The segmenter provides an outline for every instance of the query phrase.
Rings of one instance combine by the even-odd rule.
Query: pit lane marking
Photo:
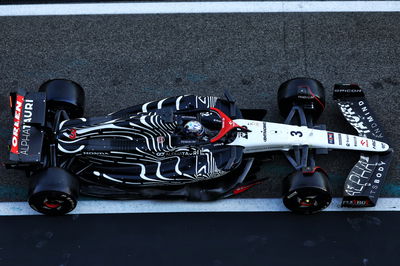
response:
[[[169,213],[204,212],[289,212],[283,205],[281,198],[257,198],[253,199],[226,199],[213,202],[201,202],[146,200],[127,200],[123,201],[115,200],[83,200],[78,202],[77,208],[67,215],[88,214],[111,214],[134,213]],[[334,211],[343,212],[389,211],[400,211],[400,198],[379,198],[377,206],[369,208],[340,208],[342,198],[334,198],[332,202],[328,208],[324,210],[330,212]],[[41,215],[30,208],[27,202],[0,202],[0,216],[12,216]]]
[[[36,16],[59,15],[104,15],[133,14],[182,14],[205,13],[265,13],[288,12],[400,12],[400,2],[396,1],[241,1],[229,2],[231,1],[209,2],[159,2],[137,3],[97,3],[55,4],[34,4],[0,5],[0,16]]]

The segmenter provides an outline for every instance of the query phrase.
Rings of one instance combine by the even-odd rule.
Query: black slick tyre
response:
[[[73,210],[76,206],[79,193],[79,183],[78,178],[64,169],[55,167],[52,167],[39,172],[31,177],[29,187],[28,200],[29,204],[34,210],[47,215],[63,215]]]
[[[325,91],[323,85],[317,80],[309,78],[295,78],[285,82],[280,85],[278,92],[278,105],[280,112],[283,117],[287,117],[291,110],[294,105],[301,106],[306,114],[310,114],[316,120],[322,113],[325,107]]]
[[[310,172],[295,171],[285,178],[283,185],[283,203],[288,209],[296,213],[303,214],[312,214],[320,211],[328,207],[332,200],[330,184],[326,174],[321,168],[317,168]]]
[[[76,82],[64,79],[54,79],[46,82],[41,85],[38,92],[46,92],[47,109],[53,112],[59,110],[65,110],[71,119],[76,118],[82,117],[84,112],[85,95],[82,87]]]

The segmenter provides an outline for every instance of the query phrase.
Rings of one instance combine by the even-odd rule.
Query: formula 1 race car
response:
[[[393,153],[368,105],[363,92],[357,85],[337,84],[334,88],[334,96],[345,118],[358,132],[358,136],[328,131],[323,126],[314,124],[325,108],[325,93],[321,82],[308,78],[296,78],[287,81],[280,86],[278,93],[278,103],[281,114],[286,118],[283,124],[260,121],[265,114],[263,110],[239,109],[229,93],[225,93],[226,99],[188,95],[167,98],[131,107],[100,117],[82,118],[84,111],[84,92],[81,86],[72,81],[59,79],[50,80],[41,85],[38,92],[28,92],[22,89],[10,94],[10,104],[14,119],[10,150],[10,160],[5,166],[25,170],[30,182],[28,204],[37,211],[49,215],[67,214],[76,207],[79,194],[114,199],[160,198],[170,198],[204,201],[228,197],[242,192],[264,180],[251,173],[257,159],[272,151],[282,151],[295,170],[284,180],[283,203],[289,209],[298,213],[314,213],[326,208],[332,200],[328,177],[324,170],[316,165],[315,156],[332,149],[357,150],[361,152],[360,158],[345,181],[343,207],[368,207],[376,204]]]

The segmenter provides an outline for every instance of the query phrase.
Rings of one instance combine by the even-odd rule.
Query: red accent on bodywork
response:
[[[325,109],[325,105],[320,101],[321,100],[317,98],[319,97],[316,97],[314,93],[313,93],[309,87],[308,86],[308,90],[309,92],[316,101],[321,105],[323,111]]]
[[[77,130],[73,128],[73,129],[70,130],[70,133],[68,137],[72,140],[74,140],[76,137],[76,132]]]
[[[20,95],[17,95],[15,104],[14,121],[12,137],[11,149],[10,151],[15,154],[19,154],[19,148],[18,150],[19,142],[20,130],[22,111],[24,99],[24,96]]]
[[[241,128],[246,130],[244,127],[240,126],[237,124],[224,113],[220,110],[216,108],[212,107],[210,109],[217,112],[219,115],[222,121],[222,126],[220,131],[217,136],[210,140],[211,143],[213,143],[219,140],[223,137],[230,131],[235,128]]]
[[[368,147],[368,140],[361,140],[361,145],[364,146]]]
[[[256,185],[261,183],[262,182],[257,182],[252,184],[241,186],[237,188],[233,191],[233,194],[236,195],[246,191]]]
[[[304,174],[313,174],[317,171],[323,172],[326,176],[327,174],[324,169],[318,166],[317,166],[315,167],[310,171],[303,171]]]
[[[321,99],[317,99],[319,98],[315,96],[317,95],[314,94],[309,86],[300,86],[300,88],[306,88],[313,98],[321,105],[323,111],[325,109],[325,105],[319,100]]]

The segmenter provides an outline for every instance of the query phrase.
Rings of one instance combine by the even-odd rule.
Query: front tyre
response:
[[[317,169],[311,172],[306,172],[298,171],[294,172],[285,178],[283,185],[283,203],[288,209],[296,213],[303,214],[312,214],[320,211],[328,207],[332,199],[329,181],[327,175],[319,167]]]
[[[302,107],[305,113],[310,115],[316,120],[322,113],[325,107],[325,92],[324,88],[321,83],[317,80],[309,78],[295,78],[285,82],[280,85],[278,92],[278,105],[280,112],[283,117],[287,117],[290,112],[295,105]]]
[[[55,167],[52,167],[39,172],[31,177],[29,186],[28,201],[31,207],[35,210],[46,215],[63,215],[73,210],[76,206],[79,193],[79,183],[78,178],[64,169]]]

